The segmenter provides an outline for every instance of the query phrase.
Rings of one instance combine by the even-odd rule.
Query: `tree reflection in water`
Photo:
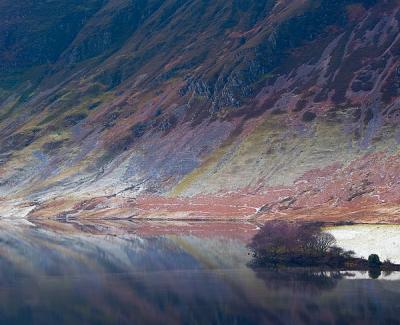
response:
[[[395,304],[400,293],[400,281],[362,280],[349,280],[343,273],[294,268],[262,269],[247,265],[250,259],[245,242],[216,236],[210,237],[183,236],[141,236],[130,233],[124,233],[117,236],[101,234],[58,232],[31,227],[15,229],[0,226],[0,323],[25,324],[29,323],[46,324],[160,324],[273,324],[354,323],[394,323],[400,306]],[[372,301],[380,304],[371,305]]]
[[[280,289],[282,288],[291,290],[293,292],[298,292],[310,294],[316,294],[328,290],[333,290],[344,277],[339,271],[328,271],[296,268],[294,269],[275,269],[266,271],[265,269],[255,268],[254,270],[259,278],[263,280],[268,289]]]

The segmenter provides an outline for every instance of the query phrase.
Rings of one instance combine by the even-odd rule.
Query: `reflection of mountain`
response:
[[[400,281],[391,281],[390,286],[384,281],[358,280],[348,280],[322,275],[287,272],[254,271],[246,267],[249,258],[244,243],[222,238],[203,238],[188,236],[141,237],[131,234],[122,234],[118,236],[55,232],[33,228],[12,227],[2,225],[0,231],[0,323],[38,323],[42,324],[85,323],[170,323],[229,324],[236,323],[297,324],[323,321],[329,323],[363,320],[366,325],[372,318],[384,324],[396,318],[398,310],[393,302],[400,292]]]
[[[67,322],[89,319],[106,322],[116,320],[128,321],[133,320],[156,323],[162,320],[168,323],[179,321],[181,317],[206,321],[208,317],[214,317],[223,310],[224,297],[228,297],[235,306],[232,311],[226,310],[220,319],[226,321],[239,316],[243,297],[243,288],[237,287],[234,280],[224,280],[224,275],[219,273],[218,269],[244,266],[239,273],[249,278],[249,272],[244,269],[247,257],[245,247],[232,241],[211,240],[202,242],[194,237],[172,238],[161,237],[155,238],[143,238],[133,235],[126,235],[119,238],[112,236],[92,236],[87,234],[61,235],[48,231],[29,229],[13,229],[13,232],[1,231],[0,272],[0,285],[2,294],[0,298],[0,321],[22,320],[34,320],[40,323]],[[229,252],[225,259],[218,258],[223,251]],[[204,308],[211,308],[211,315],[204,314]],[[186,304],[196,307],[188,310]],[[257,279],[250,276],[250,282]],[[207,270],[215,269],[216,273]],[[213,248],[217,248],[217,255]]]
[[[371,252],[378,254],[382,260],[389,259],[394,263],[400,264],[400,225],[366,225],[361,224],[359,225],[345,226],[330,228],[328,230],[336,239],[339,246],[347,250],[354,250],[358,256],[367,258]]]

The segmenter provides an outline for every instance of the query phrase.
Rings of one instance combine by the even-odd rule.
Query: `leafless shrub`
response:
[[[270,221],[265,224],[253,239],[250,245],[251,249],[258,254],[271,256],[286,255],[319,256],[326,254],[331,249],[335,247],[336,241],[333,235],[323,232],[319,226],[315,224],[307,224],[293,223],[282,221]]]

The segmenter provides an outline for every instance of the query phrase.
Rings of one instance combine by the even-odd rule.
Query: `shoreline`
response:
[[[128,220],[200,222],[210,221],[239,222],[249,222],[262,223],[273,220],[282,220],[302,222],[319,222],[328,225],[365,224],[391,224],[400,225],[400,199],[395,198],[391,201],[377,201],[370,198],[359,198],[355,200],[337,202],[333,200],[323,201],[301,200],[295,196],[287,196],[287,193],[260,193],[232,192],[212,195],[208,194],[183,197],[175,197],[159,195],[142,195],[130,197],[120,195],[102,196],[79,196],[69,195],[57,197],[39,198],[14,197],[0,198],[0,218],[36,220],[43,219],[59,219],[102,220],[115,219]]]
[[[137,217],[117,218],[119,217],[111,218],[82,218],[76,217],[61,219],[57,217],[52,218],[50,217],[29,217],[25,220],[32,222],[49,220],[61,222],[85,221],[90,222],[102,221],[113,222],[119,222],[123,221],[134,222],[163,223],[167,224],[170,223],[176,223],[183,222],[181,223],[207,224],[216,223],[239,224],[245,224],[262,225],[263,221],[267,221],[271,219],[259,220],[250,220],[245,218],[241,219],[237,218],[180,218],[158,217]],[[400,226],[400,223],[382,222],[355,222],[351,221],[345,222],[340,221],[334,222],[336,221],[310,220],[300,221],[301,222],[315,224],[319,224],[324,228],[336,227],[369,225],[386,226]],[[290,219],[280,218],[279,220],[292,222],[299,222],[298,219]]]
[[[260,224],[273,220],[281,220],[303,222],[321,223],[325,226],[333,226],[363,224],[381,224],[400,225],[400,202],[373,204],[361,202],[338,206],[325,204],[296,207],[286,206],[287,202],[271,208],[265,203],[268,198],[264,195],[250,195],[235,193],[230,195],[183,197],[176,198],[159,196],[119,197],[64,197],[49,199],[42,201],[27,201],[21,198],[12,200],[0,199],[0,219],[37,221],[49,219],[64,221],[69,220],[94,221],[109,220],[127,220],[165,222],[248,222]]]
[[[274,257],[253,255],[253,260],[248,264],[256,268],[273,269],[278,269],[283,268],[290,269],[294,269],[298,268],[325,271],[361,271],[400,272],[400,264],[394,263],[390,261],[378,261],[378,264],[371,265],[368,259],[361,257],[355,257],[336,256],[327,254],[322,256],[290,255],[278,256]]]
[[[226,240],[234,240],[248,244],[259,231],[262,224],[253,221],[234,219],[229,220],[225,219],[177,219],[151,218],[116,218],[98,219],[66,218],[61,220],[56,218],[47,217],[45,218],[30,218],[26,221],[14,222],[11,220],[0,220],[0,227],[7,230],[14,229],[18,231],[22,229],[33,227],[46,231],[79,236],[103,236],[118,237],[133,234],[141,237],[176,236],[192,236],[205,239],[205,240],[219,238]],[[395,227],[397,237],[400,225],[391,224],[355,223],[338,223],[316,223],[328,231],[334,227],[338,230],[342,227],[370,226],[375,230],[374,226],[379,227]],[[388,255],[386,251],[380,248],[376,250],[371,248],[379,248],[376,245],[367,249],[366,253],[362,250],[363,246],[355,245],[358,247],[347,247],[348,243],[340,243],[340,247],[344,247],[349,250],[353,250],[358,251],[358,256],[365,256],[373,251],[377,253],[384,259],[389,258],[395,262],[400,263],[399,257]]]

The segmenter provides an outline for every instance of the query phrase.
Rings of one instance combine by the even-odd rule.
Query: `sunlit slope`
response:
[[[70,197],[165,195],[169,197],[238,192],[249,193],[266,193],[271,189],[285,187],[299,200],[310,194],[315,202],[333,205],[367,199],[377,204],[398,202],[399,167],[400,15],[398,1],[222,1],[129,0],[48,2],[27,0],[23,3],[5,1],[0,12],[0,195],[6,200],[43,202],[51,198]],[[335,203],[326,194],[340,199]],[[305,182],[311,187],[298,186]]]

